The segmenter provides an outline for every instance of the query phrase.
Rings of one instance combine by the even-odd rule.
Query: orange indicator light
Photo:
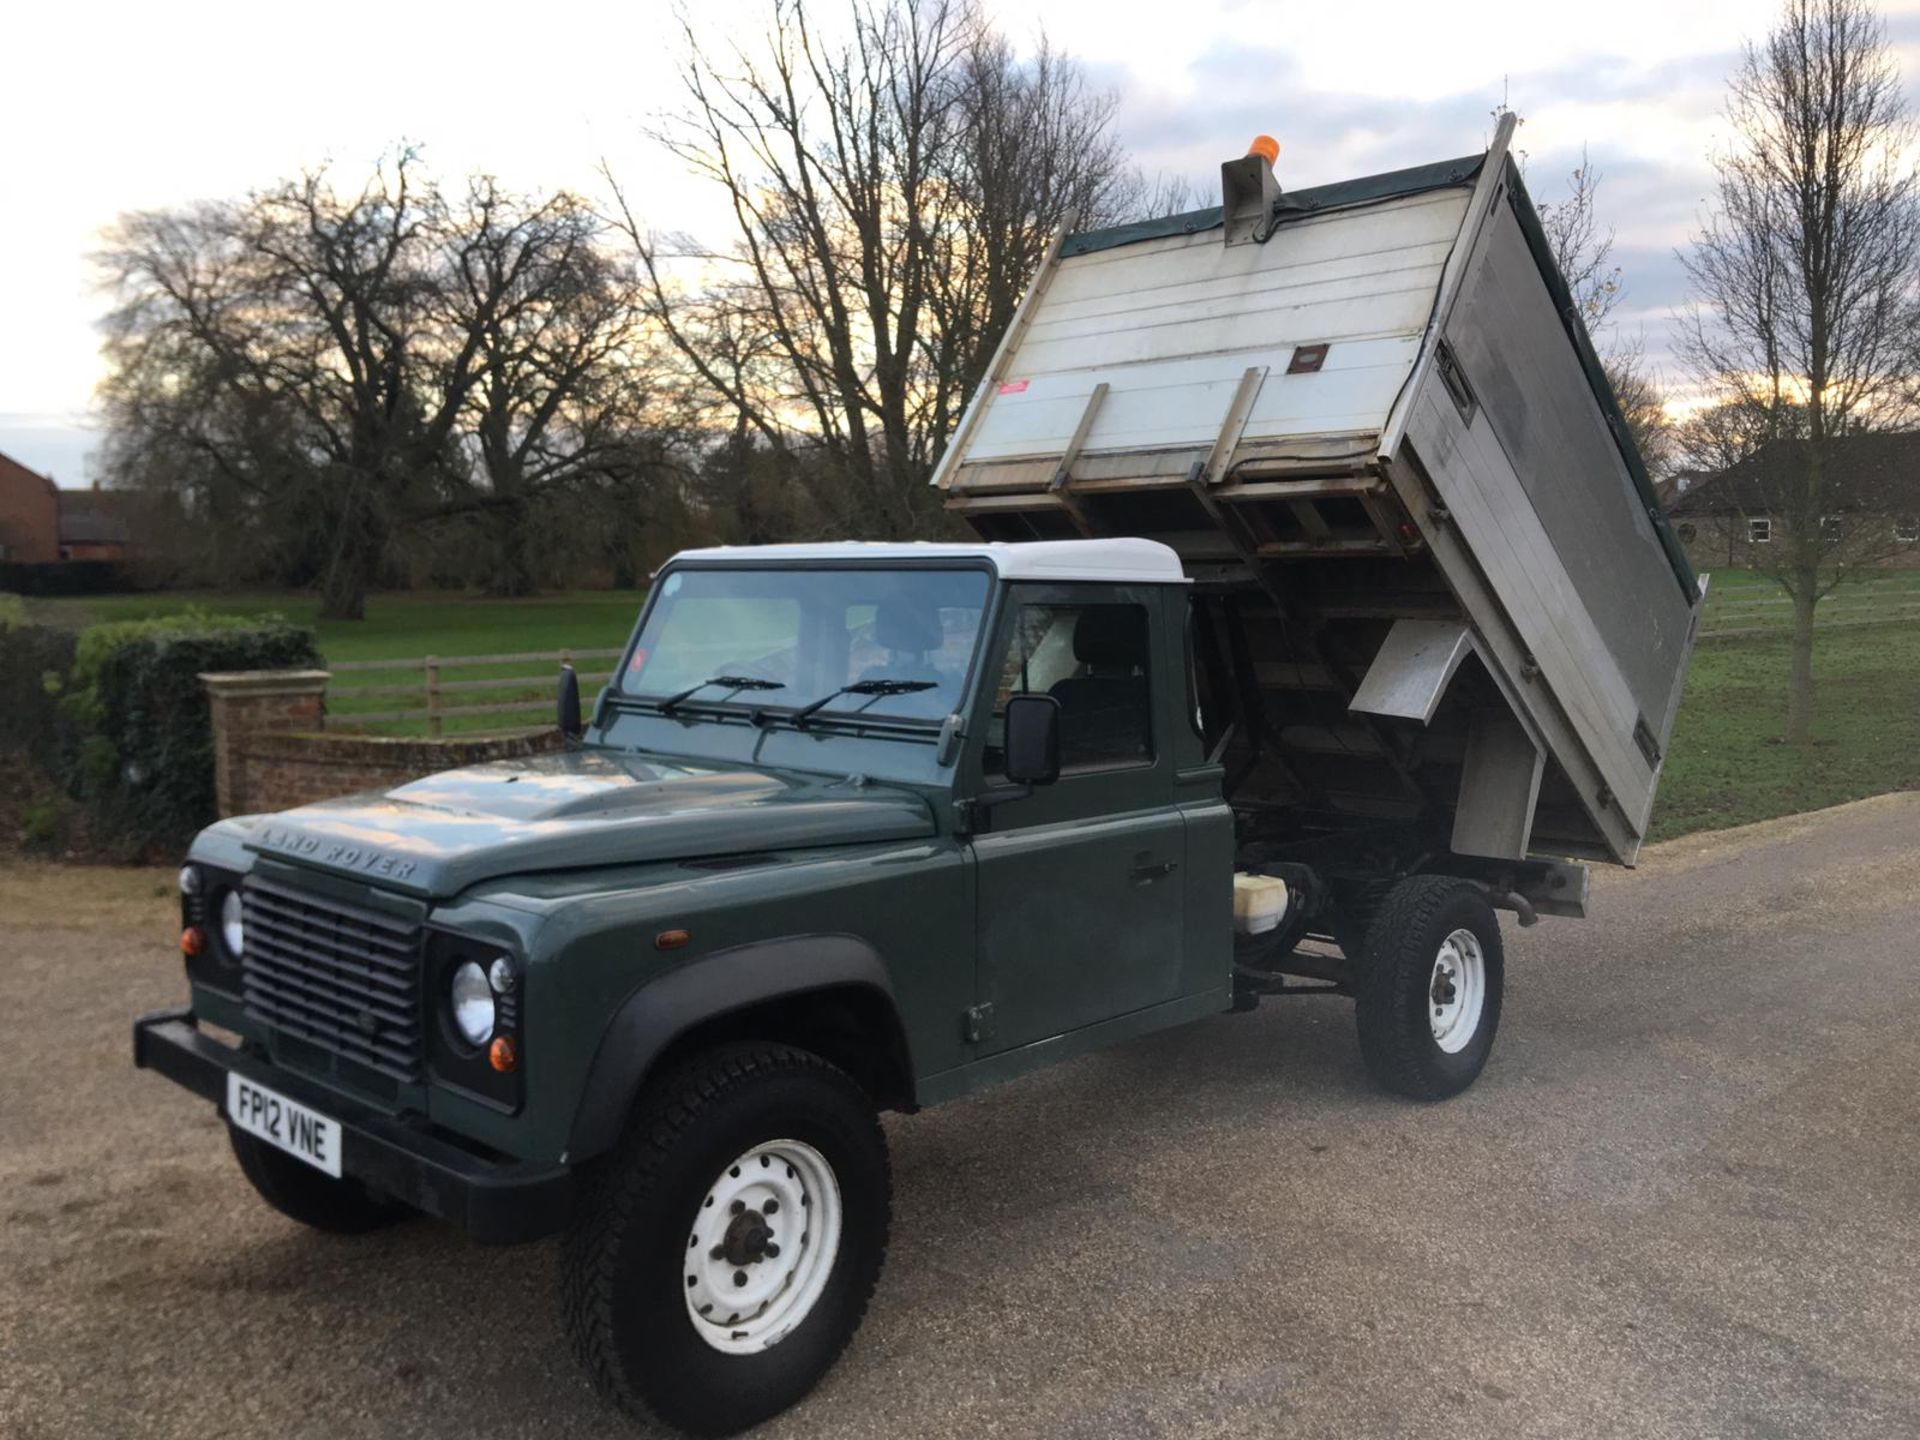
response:
[[[189,926],[182,931],[179,942],[180,952],[189,957],[199,956],[205,948],[205,935],[203,930],[196,926]]]
[[[497,1073],[510,1073],[517,1068],[517,1053],[511,1039],[505,1036],[499,1036],[492,1041],[488,1053],[489,1063]]]
[[[1259,155],[1265,158],[1270,167],[1276,165],[1280,149],[1278,142],[1271,136],[1263,134],[1255,137],[1247,152],[1249,156]]]
[[[688,944],[691,937],[689,931],[684,929],[670,929],[657,934],[654,942],[657,949],[665,951],[681,948]]]

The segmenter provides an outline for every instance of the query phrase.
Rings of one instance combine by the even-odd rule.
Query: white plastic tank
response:
[[[1237,873],[1233,876],[1234,896],[1234,920],[1236,933],[1253,936],[1269,933],[1279,926],[1286,916],[1290,903],[1290,891],[1285,881],[1276,877]]]

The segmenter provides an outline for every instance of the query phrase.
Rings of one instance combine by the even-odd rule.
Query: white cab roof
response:
[[[1187,583],[1177,552],[1159,542],[1135,538],[1116,538],[1018,543],[851,542],[713,547],[680,551],[673,559],[748,564],[764,561],[873,561],[947,559],[980,559],[989,562],[1002,579],[1036,581],[1097,581],[1119,583]]]

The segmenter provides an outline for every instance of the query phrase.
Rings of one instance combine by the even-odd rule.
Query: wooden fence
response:
[[[625,649],[609,648],[341,662],[327,666],[336,677],[327,694],[329,723],[344,727],[396,724],[424,725],[426,735],[440,738],[449,719],[458,721],[465,717],[527,715],[530,723],[540,710],[552,714],[560,664],[616,660]],[[581,688],[589,704],[595,688],[611,678],[611,671],[580,671]],[[418,703],[386,708],[363,708],[358,702],[387,700],[407,696]],[[401,684],[388,679],[411,672],[416,677]],[[487,697],[473,703],[463,697]],[[503,691],[517,692],[502,699]]]
[[[1898,575],[1846,582],[1820,601],[1815,613],[1818,630],[1920,622],[1920,573]],[[1701,640],[1787,634],[1792,620],[1791,600],[1776,585],[1747,583],[1720,588],[1710,586],[1706,611],[1699,634]]]

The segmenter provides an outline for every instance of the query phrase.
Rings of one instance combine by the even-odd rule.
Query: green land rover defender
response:
[[[683,552],[658,573],[617,670],[582,724],[577,688],[562,681],[563,752],[441,773],[389,790],[216,823],[196,838],[181,877],[189,1002],[136,1022],[135,1059],[218,1106],[242,1171],[269,1204],[311,1227],[355,1233],[424,1212],[491,1243],[559,1236],[565,1320],[585,1368],[616,1405],[704,1434],[735,1432],[802,1398],[851,1340],[882,1272],[891,1203],[882,1111],[923,1108],[1130,1037],[1294,994],[1351,996],[1365,1065],[1387,1090],[1423,1101],[1457,1095],[1483,1072],[1500,1018],[1504,960],[1497,916],[1583,915],[1590,860],[1630,864],[1643,837],[1701,598],[1659,515],[1509,161],[1505,125],[1490,155],[1282,196],[1260,156],[1225,166],[1222,209],[1065,241],[1046,263],[935,477],[981,543],[796,545]]]

